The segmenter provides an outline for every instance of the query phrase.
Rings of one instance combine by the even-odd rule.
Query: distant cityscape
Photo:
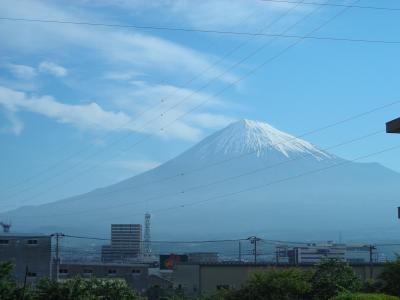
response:
[[[279,242],[272,243],[257,237],[234,240],[197,241],[203,246],[193,251],[188,250],[197,242],[184,242],[150,241],[151,231],[150,214],[145,214],[144,233],[142,224],[111,224],[111,236],[109,240],[95,237],[72,236],[62,233],[49,235],[22,233],[14,233],[10,224],[2,223],[3,231],[0,235],[0,261],[12,261],[15,266],[14,275],[17,282],[35,285],[42,277],[61,281],[79,276],[83,278],[122,279],[139,293],[145,293],[149,288],[156,286],[165,289],[177,289],[189,296],[195,296],[207,292],[213,293],[221,286],[233,288],[243,285],[247,272],[274,267],[296,266],[308,269],[326,258],[336,258],[350,263],[363,280],[376,277],[380,269],[389,258],[385,254],[378,252],[376,246],[370,245],[337,243],[330,241],[323,243],[299,243],[295,244]],[[75,247],[63,242],[67,239],[76,239],[99,240],[104,244],[100,246],[91,245]],[[182,251],[169,251],[167,244],[162,253],[154,253],[151,246],[157,243],[180,244]],[[265,253],[266,244],[272,245],[272,253]],[[229,251],[228,245],[238,247]],[[208,251],[212,243],[214,251]],[[219,276],[222,274],[231,274],[228,276]]]

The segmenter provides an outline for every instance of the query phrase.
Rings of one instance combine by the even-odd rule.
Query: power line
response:
[[[377,10],[390,11],[400,11],[400,8],[383,7],[377,6],[367,6],[361,5],[347,4],[331,3],[327,3],[308,1],[304,1],[300,3],[303,5],[313,5],[329,7],[343,7],[359,9]],[[264,2],[281,3],[286,4],[284,3],[292,4],[299,3],[299,1],[283,0],[260,0]]]
[[[158,200],[170,197],[175,196],[181,195],[191,191],[202,189],[215,185],[227,182],[232,180],[251,175],[279,166],[292,162],[303,159],[307,157],[312,157],[312,154],[307,153],[297,157],[272,164],[260,167],[260,168],[236,175],[235,175],[218,180],[208,183],[199,185],[178,191],[167,194],[163,194],[156,196],[150,197],[138,202],[137,201],[133,202],[124,203],[117,205],[108,206],[97,209],[92,209],[83,211],[75,212],[72,214],[77,215],[92,213],[96,211],[101,211],[105,209],[110,209],[146,203],[150,201]],[[332,149],[356,142],[366,138],[368,138],[384,132],[380,130],[343,142],[339,143],[321,150],[324,152],[328,150]],[[121,189],[108,192],[99,193],[101,195],[105,195],[113,193],[117,191],[126,190],[128,189]],[[65,216],[70,214],[66,213],[64,214],[57,214],[52,216]]]
[[[278,34],[268,33],[245,32],[233,31],[228,31],[208,29],[185,28],[154,26],[147,26],[127,24],[96,23],[88,22],[65,21],[61,20],[39,19],[20,18],[0,17],[0,20],[7,21],[24,22],[43,23],[66,24],[76,25],[99,26],[108,27],[131,28],[153,30],[158,30],[180,32],[194,32],[201,33],[243,36],[261,36],[282,38],[295,39],[300,39],[321,40],[341,42],[367,43],[380,44],[400,44],[400,41],[392,40],[378,40],[370,39],[352,38],[332,37],[328,37],[305,35],[307,36],[299,35]],[[346,9],[355,7],[350,5],[343,5]]]
[[[7,189],[9,190],[14,188],[25,182],[29,182],[41,175],[45,174],[60,165],[64,162],[82,153],[86,150],[91,148],[93,146],[89,144],[75,152],[74,152],[63,159],[35,174],[26,178],[22,180]],[[156,103],[156,104],[149,107],[141,112],[134,117],[137,118],[143,115],[147,112],[163,103],[163,99],[161,101]],[[130,136],[132,134],[130,133],[118,138],[111,142],[112,146],[117,143]],[[125,127],[134,123],[135,119],[133,119],[116,128],[115,130],[119,130],[125,128]],[[104,148],[96,152],[96,155],[104,151]],[[23,189],[18,192],[29,190],[29,187]],[[108,137],[106,136],[112,135],[110,133],[103,136],[103,138]],[[79,166],[82,161],[75,164],[74,166]],[[11,197],[16,193],[13,193],[8,196]],[[46,180],[41,182],[46,182]]]
[[[222,93],[230,87],[238,83],[246,78],[255,72],[262,67],[278,58],[289,50],[294,47],[302,41],[304,40],[304,38],[300,38],[266,61],[252,69],[243,76],[238,79],[232,83],[222,89],[214,95],[214,97]],[[184,117],[190,113],[204,105],[206,103],[210,101],[209,97],[207,99],[194,107],[190,110],[182,114],[171,122],[167,124],[159,130],[163,130],[170,126],[178,120]],[[348,10],[348,8],[344,8],[327,20],[314,29],[309,32],[309,34],[313,34],[328,24]],[[303,18],[298,22],[294,24],[298,24],[300,22],[304,19],[310,16],[310,15],[317,10],[314,10]],[[254,55],[259,49],[263,48],[263,46],[258,49],[249,56]],[[42,193],[35,195],[34,197],[39,197]],[[78,177],[74,176],[71,180],[75,180]],[[146,136],[145,139],[146,139],[150,136]],[[355,3],[359,1],[359,0],[353,2]],[[242,62],[240,60],[239,64]],[[57,187],[57,185],[52,187]],[[32,200],[36,198],[29,199]],[[45,190],[48,191],[49,189]]]
[[[210,66],[205,68],[200,72],[182,84],[179,88],[185,88],[194,81],[202,76],[212,69],[242,47],[251,39],[241,42],[241,43],[230,51],[217,60],[213,62]],[[21,183],[28,182],[50,171],[65,161],[81,153],[89,147],[85,147],[85,148],[73,153],[69,155],[63,159],[43,170],[28,177],[9,187],[6,191],[14,188],[20,185]],[[149,107],[141,111],[133,117],[137,118],[136,119],[142,116],[149,111],[163,104],[168,99],[175,95],[176,95],[178,89],[176,89],[165,96],[160,99],[156,104]],[[126,135],[111,142],[111,146],[113,146],[119,142],[130,136],[132,133]],[[122,129],[131,124],[135,122],[132,120],[118,127],[116,130]],[[269,23],[267,27],[268,28],[278,21],[280,17],[275,20]],[[106,134],[103,138],[108,136],[110,134]],[[289,12],[293,9],[290,9],[286,12]],[[283,14],[282,17],[286,15],[287,14]],[[67,144],[62,148],[60,149],[64,148]]]
[[[164,209],[156,210],[151,213],[156,213],[163,212],[180,208],[186,208],[184,207],[200,204],[221,198],[225,198],[229,196],[235,196],[235,195],[267,187],[284,182],[289,181],[317,173],[337,167],[345,165],[367,158],[400,148],[400,144],[399,146],[392,147],[376,152],[362,156],[356,158],[351,160],[345,160],[338,163],[321,168],[316,169],[301,173],[297,175],[291,176],[288,177],[252,187],[229,193],[225,193],[205,199],[205,200],[196,201],[191,203],[174,206]],[[107,209],[124,206],[135,205],[138,203],[126,203],[126,205],[124,205],[105,207]],[[70,214],[59,214],[58,216],[66,216]],[[88,212],[92,212],[95,210],[85,211]],[[71,214],[78,215],[75,212]],[[140,214],[134,214],[137,215],[142,215]]]
[[[158,116],[145,123],[140,129],[142,129],[154,123],[158,119],[178,106],[186,101],[191,97],[207,87],[217,79],[218,79],[243,63],[261,51],[275,40],[268,41],[240,60],[232,65],[210,81],[182,99],[171,107],[164,111]],[[230,87],[246,78],[259,68],[256,68],[251,70],[241,78],[230,84],[212,96],[207,98],[193,108],[181,115],[164,126],[160,128],[160,131],[164,131],[168,127],[172,126],[177,121],[181,119],[190,113],[198,109],[207,103],[213,98],[224,92]],[[302,18],[284,30],[283,32],[288,32],[309,17],[319,9],[318,7],[307,14]],[[152,134],[147,134],[140,139],[128,148],[127,147],[126,151],[150,138]],[[57,187],[58,183],[49,188],[47,188],[45,192],[37,193],[27,201],[33,200],[45,193]],[[78,174],[78,176],[99,166],[105,162],[100,162]],[[266,61],[263,65],[264,65],[272,61],[285,52],[285,51]],[[272,25],[286,15],[285,13],[275,21],[274,21],[268,26]],[[59,172],[51,178],[54,178],[65,173],[63,172]],[[70,181],[76,180],[77,176],[72,176]],[[74,165],[72,168],[80,165],[82,161]],[[297,45],[298,42],[293,43],[290,47]],[[94,155],[86,157],[83,161],[88,159]],[[96,152],[104,152],[103,148]],[[48,182],[46,181],[48,180],[40,182],[43,183]],[[120,152],[117,156],[122,154]],[[331,19],[334,19],[336,15]]]
[[[172,241],[161,240],[151,241],[152,244],[194,244],[217,243],[225,243],[230,242],[249,241],[249,238],[239,238],[235,239],[225,239],[203,240],[196,240],[186,241],[170,240]],[[324,243],[325,242],[311,241],[303,241],[281,240],[276,240],[272,239],[260,238],[259,241],[265,243],[265,244],[282,246],[289,245],[308,245],[315,248],[314,244]],[[111,242],[111,238],[104,238],[92,236],[81,236],[65,234],[64,233],[63,238],[68,238],[90,240],[95,240]],[[373,246],[400,246],[400,243],[374,243]],[[349,244],[345,243],[346,247],[353,247],[358,246],[365,247],[370,246],[362,242],[362,246],[358,243],[351,243]],[[77,247],[72,247],[63,245],[62,248],[75,249],[80,249]],[[142,243],[145,241],[137,241],[137,243]],[[95,250],[94,248],[90,250]]]
[[[153,241],[152,239],[151,243],[165,243],[172,244],[176,243],[181,244],[189,244],[204,243],[208,243],[229,242],[233,242],[244,241],[248,239],[246,238],[242,238],[238,239],[231,239],[213,240],[209,240],[189,241]],[[68,238],[83,239],[92,240],[107,241],[111,241],[111,239],[109,238],[104,238],[88,236],[83,236],[71,235],[65,234],[64,236]],[[138,241],[138,243],[144,243],[144,241]]]
[[[153,211],[152,213],[161,213],[169,211],[205,203],[208,202],[219,199],[237,195],[243,193],[260,189],[268,187],[275,184],[279,184],[283,182],[294,180],[302,177],[317,173],[337,167],[347,165],[351,163],[377,155],[400,148],[400,145],[392,147],[383,150],[359,157],[357,158],[332,165],[303,173],[293,176],[288,177],[278,180],[270,182],[266,184],[259,185],[244,189],[234,192],[223,194],[205,199],[200,201],[190,202],[192,203],[183,204]]]
[[[139,185],[127,188],[114,190],[114,191],[127,190],[146,186],[152,184],[167,181],[176,178],[184,176],[204,170],[215,166],[227,163],[231,161],[239,159],[256,153],[258,150],[254,150],[238,155],[225,159],[214,162],[198,168],[180,172],[176,174],[171,176],[167,176],[160,179],[155,180],[143,183]],[[400,101],[394,101],[381,106],[376,107],[372,109],[349,117],[335,122],[312,130],[305,132],[290,139],[284,142],[278,143],[274,145],[284,145],[293,141],[297,139],[323,131],[328,129],[348,122],[365,116],[400,103]]]

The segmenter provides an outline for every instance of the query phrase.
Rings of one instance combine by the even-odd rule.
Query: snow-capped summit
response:
[[[266,123],[252,120],[243,119],[229,125],[225,128],[208,137],[192,149],[201,154],[208,155],[213,154],[234,154],[253,153],[258,156],[272,155],[276,155],[288,157],[299,155],[309,154],[317,159],[332,158],[329,154],[318,149],[308,142],[281,131]]]
[[[263,122],[240,120],[215,133],[175,158],[149,171],[101,189],[43,205],[26,207],[0,214],[0,218],[12,219],[17,231],[52,232],[60,230],[72,234],[102,235],[109,231],[109,223],[124,223],[141,222],[145,211],[155,212],[153,235],[157,238],[184,239],[208,239],[211,234],[218,238],[247,236],[264,232],[275,239],[320,239],[334,238],[339,230],[349,238],[381,238],[386,229],[387,237],[395,238],[397,233],[393,209],[398,203],[398,188],[400,175],[378,164],[351,162],[325,152],[305,141],[278,130]],[[355,219],[354,212],[364,217]]]

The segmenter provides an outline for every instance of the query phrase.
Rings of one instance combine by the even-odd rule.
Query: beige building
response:
[[[273,268],[289,268],[289,265],[278,265],[266,264],[237,263],[210,263],[198,264],[184,263],[176,264],[174,268],[174,288],[180,289],[188,296],[196,296],[206,294],[214,294],[219,288],[232,289],[239,289],[250,277],[253,273],[267,270]],[[366,280],[372,277],[376,277],[381,271],[384,264],[377,264],[371,265],[363,263],[361,264],[353,264],[352,266],[355,272],[359,275],[362,280]],[[312,265],[295,266],[305,269],[313,268]]]

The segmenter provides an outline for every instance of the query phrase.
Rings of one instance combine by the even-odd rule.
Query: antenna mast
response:
[[[3,228],[3,232],[5,233],[9,233],[10,232],[11,222],[0,222],[0,226]]]
[[[145,220],[144,239],[144,253],[143,253],[145,257],[150,257],[151,255],[151,245],[150,247],[151,239],[151,217],[150,213],[147,212],[145,215]]]

